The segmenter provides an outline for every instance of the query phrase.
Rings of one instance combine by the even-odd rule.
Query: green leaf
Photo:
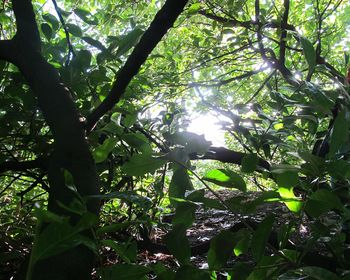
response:
[[[130,176],[141,176],[147,173],[153,173],[160,168],[166,163],[166,160],[159,158],[155,158],[153,157],[149,154],[134,154],[121,168],[122,172]]]
[[[251,242],[251,234],[248,229],[241,229],[237,234],[240,239],[237,243],[234,248],[234,252],[235,256],[238,256],[247,252],[250,246]]]
[[[303,267],[298,270],[304,275],[308,275],[306,276],[312,277],[312,279],[319,280],[338,280],[342,279],[340,278],[334,273],[323,268],[319,267],[314,267],[311,266],[307,267]]]
[[[311,73],[314,71],[316,64],[316,52],[314,48],[312,43],[306,38],[304,37],[300,37],[300,41],[303,49],[304,54],[309,66],[309,73]]]
[[[96,220],[92,221],[83,221],[75,226],[71,226],[67,220],[59,223],[55,222],[49,223],[36,239],[31,256],[31,264],[33,265],[38,261],[63,252],[79,245],[83,244],[92,249],[95,245],[93,241],[89,239],[85,236],[79,233],[91,227],[91,224],[94,224]],[[94,251],[97,251],[97,248],[95,247]]]
[[[137,27],[123,37],[119,43],[119,45],[118,49],[116,53],[116,56],[119,57],[123,55],[138,43],[139,39],[140,39],[144,32],[141,28]]]
[[[331,176],[339,180],[345,179],[350,177],[350,163],[347,161],[340,159],[333,161],[328,161],[326,166],[326,170],[329,172],[330,176]]]
[[[205,197],[204,196],[204,189],[199,189],[201,190],[196,190],[190,193],[186,198],[186,199],[194,202],[198,202],[203,203],[203,206],[207,208],[211,208],[221,210],[225,210],[225,206],[217,199],[213,199]]]
[[[223,231],[222,231],[216,236],[212,239],[210,244],[210,248],[208,252],[208,260],[209,268],[212,270],[216,270],[220,269],[225,265],[229,258],[233,253],[235,237],[234,233],[233,233],[229,231],[225,230]]]
[[[81,38],[83,40],[89,44],[102,51],[105,51],[106,49],[106,48],[101,42],[90,37],[85,36]]]
[[[57,29],[58,31],[59,25],[60,24],[58,20],[54,15],[47,13],[43,15],[42,14],[43,19],[51,25],[52,29],[56,31]]]
[[[42,23],[41,25],[41,29],[47,40],[48,40],[49,42],[52,37],[52,29],[50,25],[46,23]]]
[[[144,153],[146,153],[150,154],[152,151],[147,139],[143,134],[139,133],[129,133],[127,134],[123,134],[121,137],[122,141],[123,140],[129,145],[134,148],[135,148]]]
[[[313,217],[317,217],[326,212],[331,210],[335,210],[336,209],[341,211],[343,210],[343,206],[341,202],[337,196],[332,192],[328,190],[324,189],[319,189],[311,195],[309,199],[306,202],[305,210],[309,215]]]
[[[185,191],[193,189],[193,186],[186,168],[182,167],[177,167],[175,170],[170,183],[169,190],[169,197],[172,198],[184,198],[185,196]],[[171,200],[171,203],[174,205],[178,204],[177,203]]]
[[[330,150],[329,152],[330,156],[334,156],[339,150],[343,144],[347,142],[349,138],[349,119],[347,110],[343,109],[338,114],[335,120],[334,125],[331,131],[330,142]]]
[[[165,265],[159,262],[151,266],[152,270],[157,276],[156,280],[175,280],[175,272],[171,270],[173,269],[168,269]]]
[[[81,50],[77,52],[76,51],[76,55],[72,61],[72,62],[71,66],[80,71],[86,70],[90,66],[92,57],[92,54],[87,50]]]
[[[251,212],[255,211],[256,207],[264,203],[266,203],[282,201],[282,199],[279,193],[275,191],[264,191],[255,199],[251,201],[247,202],[240,206],[248,213],[252,213]],[[233,203],[237,203],[237,201],[233,200],[231,204],[230,200],[231,202],[231,198],[229,201],[230,202],[230,206],[234,207]]]
[[[289,210],[295,213],[299,213],[301,209],[303,204],[301,200],[296,197],[294,193],[293,188],[286,188],[280,187],[278,190],[278,192],[284,201]]]
[[[165,240],[166,245],[169,250],[176,258],[181,264],[188,264],[190,260],[191,254],[191,250],[189,242],[186,236],[186,232],[185,228],[181,225],[178,225],[174,226],[173,230],[166,235]]]
[[[197,13],[200,9],[201,8],[201,4],[199,3],[195,3],[191,5],[188,9],[188,14],[193,14]]]
[[[248,279],[248,275],[251,273],[252,267],[248,264],[241,262],[236,262],[231,270],[232,271],[228,271],[231,278],[231,280],[246,280]],[[229,279],[228,276],[227,279]],[[257,277],[256,279],[258,279]]]
[[[255,268],[251,274],[245,279],[248,280],[262,280],[273,279],[277,279],[278,271],[280,271],[281,263],[285,262],[285,259],[277,255],[274,255],[270,256],[264,256],[255,267]]]
[[[276,165],[272,167],[271,171],[274,175],[276,179],[276,181],[279,187],[289,188],[294,187],[299,183],[298,173],[298,169],[293,166],[287,165]]]
[[[272,228],[274,221],[274,217],[272,216],[267,216],[259,225],[255,232],[254,232],[251,245],[252,251],[253,256],[256,261],[260,261],[264,254],[266,245],[268,241]]]
[[[69,33],[71,33],[73,36],[80,37],[82,36],[82,32],[79,26],[78,26],[74,24],[68,24],[70,23],[66,24],[66,27]]]
[[[175,279],[178,280],[210,280],[212,279],[207,271],[202,270],[190,265],[182,265],[178,270],[176,273],[176,275]],[[167,280],[169,279],[164,279]]]
[[[182,202],[177,205],[175,215],[172,221],[172,223],[174,226],[178,225],[182,225],[183,227],[188,228],[192,225],[195,219],[195,210],[197,209],[197,205],[193,203],[189,202]]]
[[[107,138],[103,143],[103,144],[94,149],[93,153],[93,157],[96,163],[100,163],[106,160],[109,154],[115,147],[118,141],[116,138]]]
[[[246,191],[246,186],[245,182],[241,176],[234,172],[230,170],[224,169],[215,169],[205,173],[207,174],[203,177],[203,181],[204,180],[217,184],[217,185],[229,188],[234,188],[238,189],[242,191]]]
[[[92,15],[91,14],[90,12],[86,10],[81,8],[78,8],[74,10],[74,13],[81,19],[86,23],[92,25],[97,25],[98,23],[98,19]]]
[[[137,244],[136,242],[118,243],[117,241],[113,240],[102,240],[101,243],[102,244],[113,249],[124,261],[128,263],[136,261],[137,255]]]
[[[132,112],[134,113],[128,112],[125,117],[121,119],[121,123],[125,126],[128,127],[130,127],[136,122],[138,114],[137,112]]]
[[[244,156],[242,160],[242,164],[241,168],[242,172],[249,173],[251,173],[255,171],[257,166],[259,162],[259,160],[256,154],[248,154]]]
[[[291,262],[297,264],[299,258],[301,253],[299,251],[290,249],[283,249],[285,250],[281,250],[282,255],[286,258]]]
[[[144,278],[149,272],[150,274],[150,269],[144,266],[131,264],[115,264],[117,265],[110,266],[106,268],[103,268],[98,271],[98,276],[102,277],[102,279],[107,280],[115,279],[122,280],[137,280],[146,279],[148,278]]]

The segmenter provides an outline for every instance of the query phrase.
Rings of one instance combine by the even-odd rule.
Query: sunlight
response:
[[[221,130],[221,126],[218,124],[220,120],[216,117],[209,113],[206,114],[197,116],[191,121],[187,129],[187,131],[195,133],[200,135],[204,135],[206,140],[212,142],[213,146],[220,146],[225,147],[224,132],[225,131]]]

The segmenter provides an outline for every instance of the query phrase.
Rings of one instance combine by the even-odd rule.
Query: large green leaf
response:
[[[116,53],[116,56],[119,57],[123,55],[129,50],[136,45],[144,32],[141,28],[137,27],[123,37],[119,43],[119,45],[118,49]]]
[[[295,166],[280,164],[282,165],[276,165],[272,167],[271,171],[274,175],[276,179],[277,183],[279,187],[288,188],[294,187],[299,183],[298,172],[298,168],[294,167]]]
[[[201,8],[201,4],[199,3],[195,3],[193,4],[188,8],[188,12],[189,14],[193,14],[197,13],[200,9]]]
[[[246,279],[249,280],[259,280],[276,279],[281,266],[280,265],[281,263],[285,263],[285,259],[278,255],[274,255],[270,256],[266,256],[262,257],[262,258],[255,267],[254,269]]]
[[[194,202],[198,202],[203,203],[203,206],[207,208],[211,208],[220,210],[224,210],[226,209],[222,202],[217,199],[208,198],[204,196],[205,192],[204,189],[199,189],[201,190],[196,190],[190,193],[186,198],[186,199]]]
[[[302,46],[305,57],[309,65],[309,71],[311,74],[314,70],[316,65],[316,52],[312,44],[308,39],[304,37],[300,37],[300,41]]]
[[[105,51],[106,49],[106,47],[99,41],[87,36],[83,36],[85,37],[80,38],[89,44],[102,51]]]
[[[186,231],[185,227],[181,224],[178,224],[166,235],[165,240],[166,245],[169,250],[176,258],[181,264],[188,264],[190,260],[191,254],[191,250],[189,242],[186,236]]]
[[[241,176],[234,172],[230,170],[224,169],[215,169],[206,173],[202,180],[204,180],[217,184],[217,185],[222,186],[229,188],[234,188],[238,189],[242,191],[246,191],[246,186],[245,182]]]
[[[299,213],[301,209],[303,204],[301,200],[295,196],[293,189],[294,188],[286,188],[280,187],[278,190],[278,192],[284,201],[284,202],[288,208],[290,210],[295,213]]]
[[[52,29],[56,31],[59,27],[60,24],[57,18],[53,15],[49,13],[47,13],[42,15],[43,19],[51,25]]]
[[[96,216],[88,213],[87,213],[82,216],[80,222],[72,227],[67,219],[59,221],[54,221],[47,225],[44,229],[37,237],[35,241],[31,255],[30,263],[33,265],[38,261],[63,252],[82,244],[97,252],[97,248],[95,242],[82,234],[83,231],[90,228],[95,225],[97,221]]]
[[[135,241],[133,242],[128,242],[124,243],[118,242],[114,240],[102,240],[101,243],[103,245],[112,248],[125,262],[130,263],[136,261],[137,253],[137,245]]]
[[[234,253],[237,257],[238,256],[247,252],[250,246],[252,237],[251,232],[247,229],[242,229],[234,235],[238,236],[236,237],[238,240],[238,241],[235,245],[234,249]]]
[[[152,157],[152,155],[150,154],[134,154],[121,168],[121,170],[126,174],[132,176],[141,176],[147,173],[152,173],[154,172],[163,166],[166,162],[166,160],[159,158]]]
[[[234,247],[235,237],[234,233],[233,233],[229,231],[225,230],[223,231],[222,231],[216,236],[212,239],[210,244],[210,248],[208,252],[208,262],[210,269],[215,270],[217,270],[221,268],[225,265],[228,260],[231,255],[232,257]]]
[[[73,36],[80,37],[82,36],[82,32],[81,28],[77,25],[76,24],[72,24],[68,23],[67,25],[66,23],[66,27],[69,33],[71,33]]]
[[[312,277],[312,279],[319,280],[340,280],[341,278],[339,277],[334,273],[321,267],[314,267],[311,266],[307,267],[303,267],[298,270],[304,275],[308,275],[306,276]]]
[[[208,280],[212,279],[207,271],[200,269],[190,265],[183,265],[177,270],[175,279],[178,280],[178,279],[185,280]],[[167,280],[169,279],[165,279],[163,280]]]
[[[46,23],[42,23],[41,25],[41,29],[45,36],[48,41],[52,38],[53,33],[52,29],[50,25]]]
[[[177,204],[175,215],[172,221],[172,223],[174,226],[178,225],[182,225],[183,227],[188,228],[192,225],[195,219],[195,210],[197,209],[197,205],[193,203],[189,202],[183,202]]]
[[[91,25],[97,25],[98,23],[98,19],[92,15],[91,14],[90,12],[84,9],[80,8],[76,8],[74,11],[75,14],[85,22]]]
[[[347,110],[343,109],[338,114],[334,122],[334,124],[331,132],[330,141],[330,150],[329,152],[330,156],[334,156],[339,150],[343,144],[347,142],[349,138],[349,118]]]
[[[193,189],[193,186],[191,180],[187,171],[188,170],[183,167],[176,167],[171,180],[169,188],[169,197],[172,198],[184,198],[185,196],[185,192]],[[176,202],[171,201],[175,206]]]
[[[151,153],[152,151],[147,139],[143,134],[139,133],[129,133],[121,135],[121,139],[123,140],[129,145],[132,147],[137,149],[144,153]]]
[[[253,256],[256,261],[260,261],[264,254],[267,243],[272,229],[272,226],[274,222],[274,217],[272,216],[267,216],[259,225],[255,232],[254,232],[251,244],[252,252]]]
[[[319,189],[311,195],[309,199],[306,201],[305,210],[307,213],[313,217],[317,217],[326,212],[332,210],[338,210],[342,211],[343,210],[343,206],[341,202],[337,196],[332,192],[326,189]]]
[[[97,147],[93,152],[93,157],[96,163],[98,163],[102,162],[106,160],[109,154],[115,147],[118,141],[116,138],[107,138],[103,143],[103,144]]]

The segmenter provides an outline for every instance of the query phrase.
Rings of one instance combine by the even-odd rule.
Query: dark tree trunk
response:
[[[13,9],[16,17],[17,33],[11,41],[3,41],[0,52],[0,59],[4,59],[13,63],[17,66],[26,79],[37,99],[40,107],[53,135],[54,143],[54,151],[50,156],[48,170],[48,178],[50,185],[48,209],[56,214],[70,216],[72,223],[77,222],[77,216],[63,209],[58,203],[68,205],[76,195],[65,185],[64,170],[68,171],[72,174],[75,186],[80,196],[98,195],[99,191],[97,174],[85,135],[85,131],[78,112],[67,88],[60,82],[57,70],[44,59],[40,51],[40,38],[32,5],[30,0],[13,0]],[[94,260],[94,253],[85,246],[80,245],[53,257],[41,260],[32,267],[32,275],[30,279],[90,279]],[[99,211],[99,204],[97,200],[89,200],[87,207],[88,211],[98,215]]]

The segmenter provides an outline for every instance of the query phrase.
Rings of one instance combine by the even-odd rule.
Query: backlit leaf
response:
[[[242,191],[246,191],[246,186],[245,182],[241,176],[234,172],[230,170],[224,169],[215,169],[206,173],[206,175],[202,179],[216,184],[220,186],[231,188],[235,188],[240,190]]]
[[[159,158],[152,157],[151,154],[135,154],[126,163],[125,162],[121,168],[121,170],[126,174],[132,176],[141,176],[147,173],[152,173],[163,166],[166,162],[166,160]]]

